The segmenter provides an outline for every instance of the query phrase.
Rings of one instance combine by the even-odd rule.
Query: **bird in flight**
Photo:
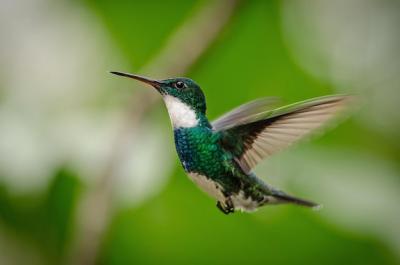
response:
[[[167,108],[173,128],[176,149],[181,163],[189,178],[203,190],[217,201],[217,207],[225,214],[233,213],[237,210],[248,211],[253,211],[264,205],[290,203],[310,207],[319,207],[316,203],[290,195],[269,185],[255,175],[252,169],[262,160],[289,146],[293,143],[314,132],[341,111],[345,109],[351,99],[349,95],[333,95],[316,98],[274,109],[276,98],[261,98],[240,106],[223,115],[211,123],[206,116],[206,102],[205,97],[199,85],[189,78],[171,78],[163,80],[156,80],[134,74],[118,72],[110,73],[130,78],[143,82],[155,88],[161,95]]]

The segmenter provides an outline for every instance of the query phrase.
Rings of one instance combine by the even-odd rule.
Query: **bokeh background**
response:
[[[325,264],[400,264],[400,5],[399,1],[382,0],[236,1],[231,0],[211,1],[190,0],[174,1],[99,1],[1,0],[0,16],[0,264]],[[190,182],[177,161],[167,112],[156,92],[132,81],[110,75],[109,70],[139,73],[158,78],[187,75],[201,85],[207,97],[209,118],[214,118],[233,107],[258,97],[277,96],[289,103],[326,94],[351,93],[358,94],[361,102],[352,116],[322,136],[298,145],[267,160],[257,167],[256,172],[271,184],[299,196],[312,199],[325,205],[322,211],[316,211],[290,206],[266,207],[252,214],[241,213],[225,216],[218,211],[213,200],[207,197]]]

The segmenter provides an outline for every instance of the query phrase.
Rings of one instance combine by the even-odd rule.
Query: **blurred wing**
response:
[[[245,172],[249,172],[253,168],[263,159],[283,149],[319,128],[325,123],[346,107],[351,99],[351,96],[339,95],[316,98],[287,106],[275,110],[269,111],[257,116],[257,120],[253,120],[248,123],[239,123],[235,126],[224,125],[229,129],[219,130],[222,136],[221,143],[224,148],[229,151],[235,156],[237,161]],[[243,117],[242,120],[247,120]],[[236,122],[230,121],[234,124]]]
[[[248,123],[255,120],[259,117],[263,115],[267,112],[274,108],[279,101],[279,99],[274,97],[266,97],[268,98],[263,98],[252,101],[242,105],[224,114],[212,122],[212,128],[216,131],[226,130],[235,126],[242,124]]]

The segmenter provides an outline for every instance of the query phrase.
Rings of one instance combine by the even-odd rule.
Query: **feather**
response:
[[[332,119],[339,112],[345,109],[352,97],[344,95],[336,95],[317,98],[309,100],[272,110],[261,112],[251,111],[251,103],[246,105],[246,112],[240,112],[239,116],[233,111],[231,117],[223,115],[223,122],[217,122],[218,127],[213,129],[220,131],[222,136],[221,141],[222,146],[236,157],[236,160],[245,172],[249,172],[263,159],[289,146],[299,140],[313,133],[324,125],[327,121]],[[243,115],[250,112],[249,116]],[[235,119],[240,116],[239,120]]]
[[[234,109],[224,114],[212,122],[212,127],[215,131],[226,130],[233,127],[241,124],[245,124],[255,120],[261,115],[271,110],[279,101],[279,99],[274,97],[265,97],[267,98],[262,98],[251,101],[245,104],[241,105]]]

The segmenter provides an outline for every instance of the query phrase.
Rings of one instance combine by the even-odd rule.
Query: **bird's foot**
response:
[[[219,201],[218,200],[216,207],[217,205],[217,208],[223,212],[223,213],[227,215],[234,212],[234,207],[232,201],[229,199],[227,200],[223,203],[222,203]]]

